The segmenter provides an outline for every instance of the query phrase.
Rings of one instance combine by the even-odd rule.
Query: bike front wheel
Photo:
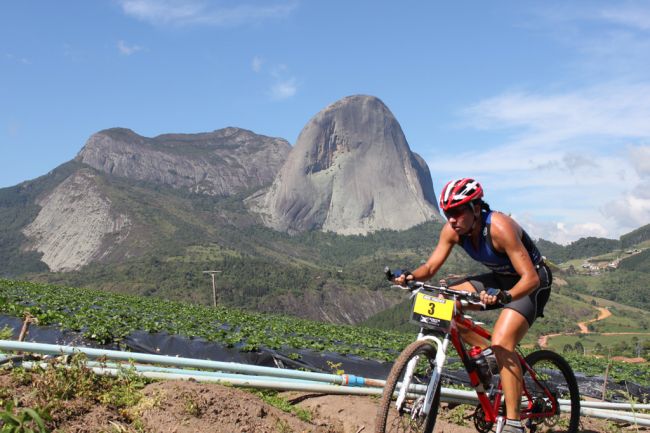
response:
[[[580,398],[576,378],[568,362],[557,353],[546,350],[540,350],[530,354],[524,359],[535,375],[523,368],[524,387],[523,404],[522,412],[528,420],[521,420],[528,423],[531,431],[537,433],[576,433],[579,427],[580,415]],[[557,410],[553,411],[553,399],[558,401]],[[548,397],[549,392],[552,397]]]
[[[376,420],[376,433],[432,433],[435,425],[440,398],[440,383],[439,381],[427,416],[423,414],[425,395],[409,394],[400,407],[396,407],[394,396],[398,383],[403,383],[408,364],[411,360],[416,359],[414,373],[411,380],[411,384],[427,386],[435,367],[436,348],[429,342],[425,340],[419,340],[406,347],[395,362],[387,379]]]

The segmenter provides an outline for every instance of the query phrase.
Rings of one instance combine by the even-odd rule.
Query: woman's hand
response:
[[[406,286],[408,281],[410,281],[414,280],[414,278],[412,274],[408,271],[405,271],[400,273],[400,275],[396,276],[393,280],[394,283],[401,286]]]
[[[479,295],[480,297],[481,302],[485,304],[486,305],[491,305],[495,304],[499,301],[498,300],[496,295],[498,294],[498,290],[497,289],[496,293],[492,292],[493,291],[489,289],[485,291],[481,291]],[[489,292],[495,293],[494,294],[490,294]]]
[[[487,305],[492,305],[497,303],[501,303],[503,305],[507,304],[512,301],[512,296],[508,291],[492,288],[488,288],[487,290],[480,292],[479,297],[480,295],[481,302]]]

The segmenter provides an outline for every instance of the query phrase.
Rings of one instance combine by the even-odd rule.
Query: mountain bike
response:
[[[450,341],[458,354],[479,401],[472,416],[475,428],[481,433],[489,433],[496,424],[496,433],[500,433],[505,424],[505,402],[495,357],[486,349],[474,348],[468,351],[460,334],[459,325],[489,341],[492,335],[470,317],[463,314],[462,307],[469,305],[482,305],[478,293],[455,290],[443,284],[438,286],[412,281],[407,287],[393,286],[410,291],[413,301],[411,320],[421,326],[417,339],[403,350],[395,362],[386,381],[376,421],[376,433],[399,432],[415,432],[432,433],[435,426],[441,395],[441,380],[447,357],[447,351]],[[575,376],[568,362],[555,352],[544,350],[535,351],[524,357],[518,347],[516,353],[522,368],[523,380],[521,407],[521,421],[531,433],[552,432],[576,433],[579,425],[580,411],[580,396]],[[391,281],[394,276],[387,267],[387,276]]]

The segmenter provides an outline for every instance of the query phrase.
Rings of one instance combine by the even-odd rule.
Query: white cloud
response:
[[[478,178],[486,188],[486,198],[493,208],[507,212],[524,213],[530,211],[535,217],[527,217],[530,235],[564,243],[586,236],[601,236],[613,238],[650,222],[650,197],[644,197],[639,191],[650,190],[650,182],[644,187],[646,180],[650,181],[650,146],[638,144],[650,142],[650,84],[616,82],[560,93],[547,94],[527,92],[509,92],[480,101],[463,111],[467,124],[476,128],[505,135],[502,143],[488,148],[479,148],[459,154],[451,150],[438,152],[430,166],[435,174],[442,177],[439,181],[468,175]]]
[[[157,25],[209,25],[226,27],[258,22],[269,19],[281,18],[289,15],[297,7],[298,2],[294,0],[268,5],[236,5],[228,7],[224,7],[198,0],[118,0],[125,14],[137,19]]]
[[[512,128],[524,129],[525,141],[532,144],[542,142],[557,146],[566,140],[587,136],[650,137],[650,83],[609,83],[585,89],[547,95],[521,92],[511,92],[481,101],[471,106],[464,112],[473,126],[483,129]]]
[[[623,228],[629,231],[650,223],[650,197],[644,196],[642,187],[646,190],[650,187],[649,183],[644,185],[638,185],[633,192],[627,192],[621,197],[611,201],[606,204],[603,210],[606,216],[613,219],[619,227]]]
[[[646,178],[650,178],[650,146],[640,146],[636,147],[630,148],[629,153],[630,158],[633,164],[635,169],[640,176]]]
[[[627,190],[625,190],[617,197],[607,203],[602,209],[604,214],[615,221],[621,227],[628,229],[634,229],[640,226],[650,223],[650,146],[637,146],[629,149],[628,155],[632,165],[641,179],[638,183],[630,184]]]
[[[5,56],[8,61],[13,62],[24,64],[27,65],[31,64],[30,60],[24,57],[15,56],[14,54],[8,53]]]
[[[646,8],[635,5],[621,7],[619,4],[616,9],[605,9],[601,11],[599,17],[607,21],[621,25],[643,30],[650,30],[650,11],[646,6]]]
[[[276,100],[281,100],[289,98],[295,95],[297,91],[297,87],[296,79],[292,77],[286,80],[277,81],[277,82],[273,84],[270,90],[271,97]]]
[[[255,56],[252,60],[251,65],[252,70],[256,73],[257,73],[261,72],[263,63],[263,59],[259,56]]]
[[[272,81],[267,93],[270,98],[277,101],[284,100],[292,97],[297,93],[299,86],[297,78],[291,74],[288,66],[284,64],[277,64],[267,67],[266,69]],[[253,60],[252,66],[254,71],[259,72],[255,70],[258,66],[261,72],[262,59],[256,56]]]
[[[540,221],[537,217],[527,213],[522,215],[512,215],[533,239],[543,239],[565,245],[580,238],[593,236],[596,237],[608,237],[609,230],[601,224],[597,222],[570,223],[546,221]]]
[[[117,47],[119,51],[121,54],[129,56],[143,49],[144,48],[138,45],[130,45],[125,42],[126,41],[120,40],[117,43]]]

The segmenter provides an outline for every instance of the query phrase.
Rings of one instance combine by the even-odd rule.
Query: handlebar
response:
[[[478,293],[451,289],[443,285],[439,286],[432,285],[417,281],[412,280],[407,282],[406,289],[411,292],[415,292],[424,289],[434,291],[446,295],[451,296],[459,300],[465,300],[471,303],[480,303],[480,297]],[[394,287],[404,288],[403,286],[395,285]]]
[[[429,290],[453,297],[458,300],[467,302],[473,304],[479,304],[485,306],[481,301],[479,293],[460,290],[451,289],[444,284],[437,286],[428,284],[414,280],[405,280],[406,286],[394,285],[393,287],[399,288],[403,290],[408,290],[412,293],[415,293],[420,290],[423,289]],[[510,294],[504,290],[494,289],[488,289],[488,294],[493,295],[497,297],[497,301],[501,303],[502,305],[508,303],[512,300]],[[386,267],[384,271],[388,280],[391,281],[403,274],[409,275],[411,273],[407,271],[396,271],[395,273],[391,272],[390,268]]]

